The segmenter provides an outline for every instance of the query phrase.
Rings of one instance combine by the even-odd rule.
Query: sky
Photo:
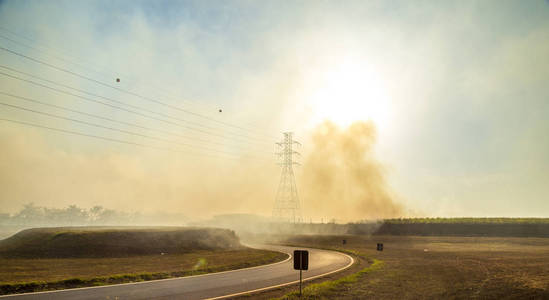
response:
[[[0,1],[0,46],[13,52],[0,49],[0,73],[0,91],[161,131],[153,131],[104,120],[0,94],[0,117],[135,143],[146,147],[57,132],[0,120],[0,211],[14,212],[30,201],[44,206],[97,205],[134,211],[180,211],[196,217],[222,213],[253,213],[270,215],[280,174],[274,155],[275,141],[291,130],[302,144],[302,163],[308,163],[319,151],[318,134],[326,120],[340,129],[337,140],[347,144],[354,123],[374,124],[375,145],[367,149],[368,161],[375,157],[376,174],[383,177],[383,191],[400,209],[392,210],[396,216],[502,216],[549,217],[549,85],[549,1],[524,1],[94,1]],[[329,215],[330,208],[318,213],[309,205],[317,200],[307,176],[314,167],[296,168],[297,183],[307,216],[314,218],[360,219],[361,215]],[[56,86],[63,91],[112,104],[111,98],[152,112],[153,119],[12,78],[16,76],[52,87],[51,80],[95,95]],[[24,111],[12,105],[143,134],[145,137]],[[177,146],[182,152],[172,152],[174,135],[165,132],[185,135]],[[363,216],[375,219],[375,209]],[[328,201],[347,204],[336,196]],[[17,71],[41,77],[34,79]]]

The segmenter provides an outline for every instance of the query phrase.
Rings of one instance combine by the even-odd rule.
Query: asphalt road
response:
[[[238,270],[186,277],[115,285],[24,294],[3,296],[1,298],[22,300],[33,299],[59,299],[63,300],[106,299],[112,300],[135,299],[214,299],[227,297],[234,295],[293,283],[299,280],[299,271],[293,270],[292,258],[288,260],[274,264]],[[311,279],[346,268],[352,264],[353,260],[350,256],[333,251],[315,249],[299,248],[309,250],[309,271],[303,271],[303,279]],[[297,248],[281,246],[261,246],[261,248],[283,252],[291,254]]]

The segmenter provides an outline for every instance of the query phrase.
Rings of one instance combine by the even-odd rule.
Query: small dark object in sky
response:
[[[222,111],[222,109],[219,109],[220,114]]]
[[[120,79],[118,78],[116,78],[116,82],[120,82]]]
[[[377,251],[383,251],[383,243],[377,243]]]
[[[343,239],[342,242],[342,244],[346,244],[347,243],[346,239]]]

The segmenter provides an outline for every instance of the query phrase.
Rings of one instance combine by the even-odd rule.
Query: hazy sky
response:
[[[375,152],[385,171],[386,180],[408,215],[449,216],[549,216],[549,32],[549,1],[505,1],[0,1],[0,46],[10,50],[154,100],[185,108],[190,114],[136,97],[1,50],[0,59],[0,72],[52,86],[56,85],[15,72],[20,71],[191,122],[203,131],[185,129],[26,83],[0,74],[0,91],[77,110],[188,136],[181,148],[198,156],[119,144],[0,121],[0,211],[12,212],[31,201],[39,205],[62,206],[73,203],[86,207],[97,204],[119,209],[188,211],[190,215],[230,212],[270,214],[278,180],[273,144],[283,131],[292,130],[303,144],[302,152],[308,156],[311,132],[325,119],[345,128],[356,121],[373,121],[377,128]],[[165,142],[44,116],[0,104],[0,117],[160,147],[173,147]],[[118,124],[1,95],[0,102],[173,140],[172,136]],[[203,159],[204,152],[219,157]],[[101,98],[70,91],[96,100]]]

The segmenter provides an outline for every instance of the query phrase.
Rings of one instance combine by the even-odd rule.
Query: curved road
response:
[[[55,291],[2,296],[0,298],[23,300],[32,299],[69,299],[73,300],[96,299],[181,299],[218,299],[294,283],[299,280],[299,271],[293,270],[292,258],[285,261],[273,264],[238,270],[186,277],[95,287],[71,289]],[[353,259],[349,256],[338,252],[325,250],[279,246],[261,246],[261,248],[283,252],[291,255],[295,249],[305,249],[309,251],[309,271],[303,271],[303,280],[308,280],[345,269],[353,263]]]

